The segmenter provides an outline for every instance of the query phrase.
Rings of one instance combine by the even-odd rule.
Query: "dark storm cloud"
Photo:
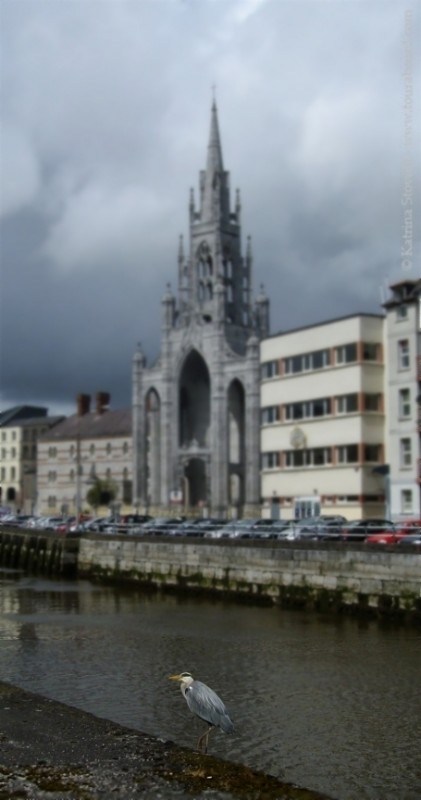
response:
[[[198,173],[205,165],[212,83],[216,88],[225,165],[230,170],[232,188],[242,188],[243,235],[253,235],[255,290],[262,281],[271,297],[273,331],[358,311],[380,311],[381,288],[399,272],[403,141],[403,43],[405,4],[377,2],[283,2],[279,0],[145,0],[141,3],[119,0],[56,2],[52,0],[4,0],[2,30],[3,115],[1,149],[2,269],[1,378],[3,407],[16,402],[46,403],[52,410],[71,406],[77,391],[110,390],[114,406],[129,404],[131,356],[139,338],[151,361],[159,351],[160,299],[168,281],[175,285],[178,234],[187,235],[188,188],[198,186]],[[413,13],[414,43],[418,21]]]

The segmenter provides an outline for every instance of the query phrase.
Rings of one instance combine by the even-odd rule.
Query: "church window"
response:
[[[199,283],[198,292],[198,298],[199,302],[203,302],[204,298],[205,291],[203,282],[201,282]]]
[[[208,300],[212,300],[213,292],[212,288],[212,284],[209,282],[206,287],[206,299]]]

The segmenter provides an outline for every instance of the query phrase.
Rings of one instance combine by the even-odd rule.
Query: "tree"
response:
[[[108,506],[115,500],[117,493],[117,487],[113,481],[105,479],[96,478],[94,484],[87,493],[87,502],[94,508],[101,506]]]

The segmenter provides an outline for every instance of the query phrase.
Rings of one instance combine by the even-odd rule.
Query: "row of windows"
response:
[[[352,394],[342,395],[335,398],[319,398],[303,402],[290,403],[284,406],[284,419],[289,421],[310,418],[315,418],[334,414],[343,414],[361,411],[369,411],[376,412],[381,410],[381,394],[364,394],[362,397],[362,408],[359,408],[359,396],[357,392]],[[281,418],[281,406],[268,406],[261,409],[261,423],[264,424],[279,422]]]
[[[113,452],[116,453],[118,449],[115,444],[114,447],[109,441],[106,445],[105,450],[106,454],[109,455]],[[57,447],[51,445],[48,450],[48,458],[56,458],[58,453]],[[76,456],[76,447],[73,443],[69,449],[69,454],[72,459]],[[122,454],[127,454],[129,450],[129,446],[128,442],[124,442],[121,447]],[[89,454],[94,455],[96,451],[96,446],[92,443],[89,448]],[[99,448],[100,453],[102,448]],[[85,448],[83,448],[83,449],[85,453]]]
[[[352,464],[359,463],[359,448],[358,444],[350,444],[348,445],[336,446],[335,448],[327,447],[293,450],[288,450],[283,452],[283,468],[289,468],[308,467],[330,465],[333,463],[333,457],[335,453],[335,464]],[[363,447],[363,463],[379,463],[382,453],[382,445],[378,444],[365,444]],[[281,453],[277,451],[263,453],[261,459],[261,466],[262,470],[278,468],[281,466]]]
[[[24,441],[31,442],[35,442],[39,436],[48,428],[38,429],[33,429],[25,428],[22,435]],[[16,431],[12,429],[10,437],[8,437],[8,431],[4,430],[1,433],[1,441],[6,443],[9,439],[12,441],[16,441],[17,435]]]
[[[348,363],[354,363],[360,358],[364,361],[370,361],[379,362],[381,358],[381,347],[379,343],[365,342],[361,343],[361,351],[357,342],[354,342],[332,348],[327,348],[282,359],[283,367],[283,373],[288,375],[317,370],[330,366],[340,365]],[[261,366],[261,377],[264,379],[276,376],[280,374],[280,360],[272,360],[263,363]]]
[[[49,470],[47,478],[49,483],[57,481],[57,472],[53,470]],[[72,482],[74,482],[77,474],[75,469],[71,469],[68,475],[68,479]],[[105,478],[108,480],[113,477],[112,470],[108,467],[105,472]],[[122,472],[122,476],[124,480],[127,480],[129,476],[127,467],[125,467]],[[83,474],[83,467],[81,464],[79,474],[81,477]],[[65,481],[66,479],[64,475],[60,475],[60,480]],[[92,470],[88,470],[88,474],[90,474]]]

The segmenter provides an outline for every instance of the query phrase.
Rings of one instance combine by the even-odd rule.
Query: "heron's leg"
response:
[[[210,733],[214,726],[210,725],[206,731],[201,735],[198,741],[197,749],[204,754],[207,754],[208,738]],[[203,750],[202,747],[202,742],[203,744]]]

